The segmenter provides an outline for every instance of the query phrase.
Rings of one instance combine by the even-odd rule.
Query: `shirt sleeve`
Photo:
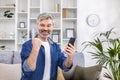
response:
[[[70,70],[72,68],[73,64],[69,67],[69,68],[65,66],[65,61],[67,60],[64,60],[62,67],[63,65],[63,69],[65,72]]]
[[[31,47],[31,41],[28,42],[24,43],[22,46],[21,53],[20,53],[22,61],[22,68],[23,76],[28,76],[29,78],[32,74],[34,72],[30,70],[29,72],[29,67],[26,61],[30,53],[32,48]]]
[[[33,71],[29,68],[29,64],[28,66],[26,59],[23,64],[23,67],[24,71],[28,72]]]

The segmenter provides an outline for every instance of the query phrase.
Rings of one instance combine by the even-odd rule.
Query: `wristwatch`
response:
[[[92,27],[96,27],[100,22],[100,19],[98,15],[96,14],[91,14],[87,16],[86,21],[88,25]]]

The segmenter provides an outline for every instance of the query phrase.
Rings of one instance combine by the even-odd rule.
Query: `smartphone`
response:
[[[73,45],[74,45],[76,38],[71,37],[68,43],[69,45],[69,43]]]

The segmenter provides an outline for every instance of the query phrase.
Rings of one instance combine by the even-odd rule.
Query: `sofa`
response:
[[[59,67],[58,70],[58,76],[57,80],[98,80],[100,72],[101,72],[101,66],[99,65],[92,66],[88,67],[84,67],[85,63],[84,58],[84,54],[79,52],[76,52],[73,59],[73,65],[72,69],[67,72],[62,71]],[[21,66],[21,62],[20,53],[17,51],[0,51],[0,80],[20,80],[21,74],[22,76]]]
[[[4,51],[0,51],[0,80],[20,80],[21,74],[22,74],[21,69],[21,62],[20,53],[16,51],[6,51],[2,50]]]

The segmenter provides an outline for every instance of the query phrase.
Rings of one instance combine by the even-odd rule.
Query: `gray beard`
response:
[[[42,35],[41,32],[38,32],[38,36],[39,35],[43,38],[47,38],[51,35],[50,34],[47,36]]]

